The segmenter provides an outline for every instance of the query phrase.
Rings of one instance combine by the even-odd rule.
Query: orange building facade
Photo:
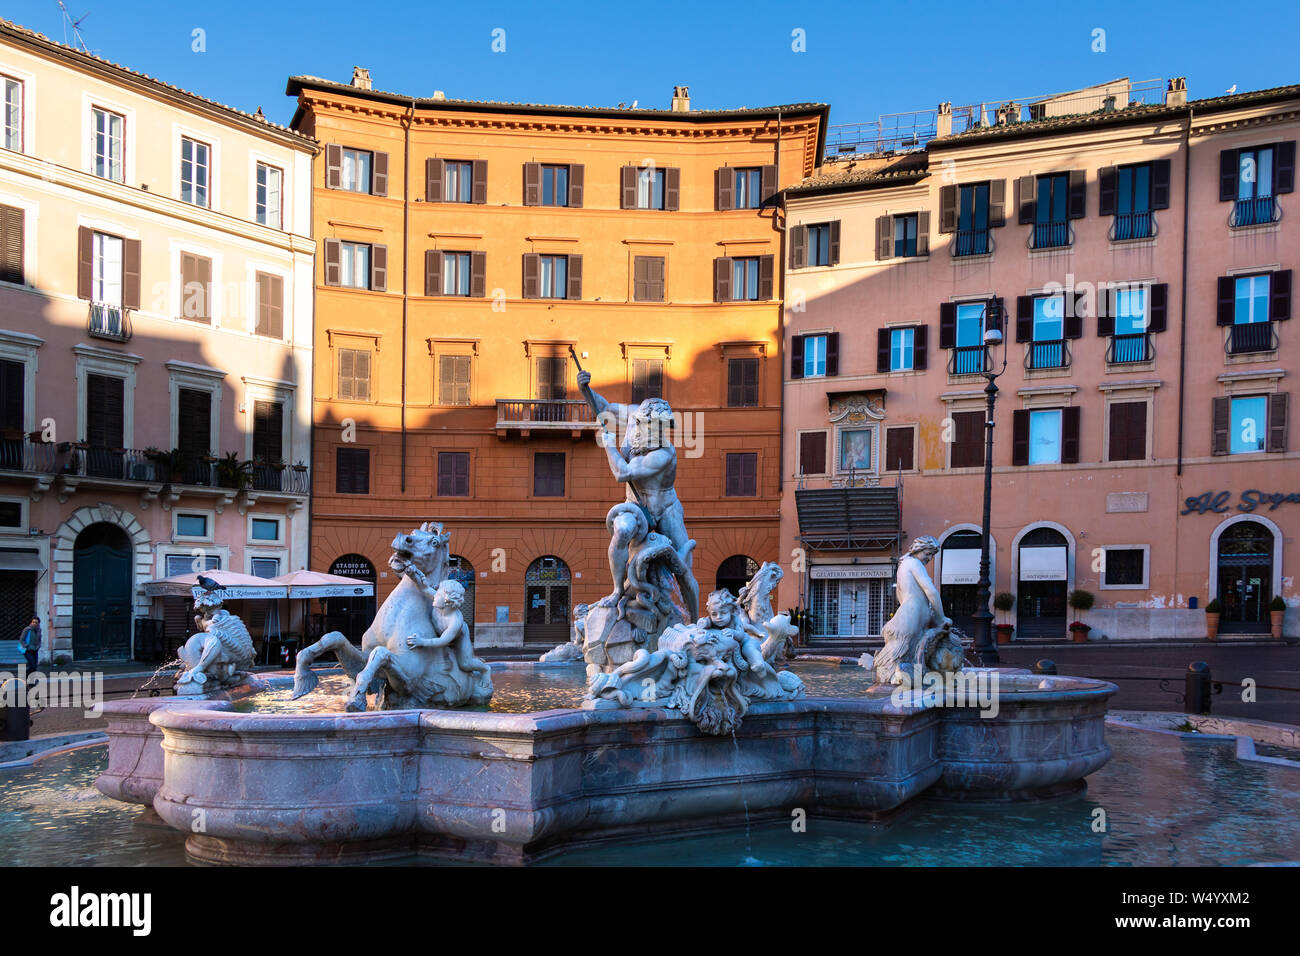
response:
[[[287,88],[300,101],[292,126],[322,144],[314,175],[314,227],[320,250],[317,263],[312,567],[375,578],[379,601],[398,580],[386,566],[393,534],[426,520],[442,520],[451,532],[457,577],[472,589],[475,642],[481,646],[554,643],[566,639],[573,607],[611,592],[605,512],[625,495],[595,439],[596,424],[576,385],[577,363],[592,373],[592,387],[613,403],[663,396],[677,413],[678,479],[701,592],[741,583],[755,563],[778,556],[783,235],[778,192],[812,173],[823,144],[827,107],[818,104],[720,111],[691,110],[686,88],[677,88],[669,110],[571,108],[406,97],[372,90],[367,71],[357,69],[351,85],[295,76]],[[361,632],[368,608],[338,606],[327,625]]]

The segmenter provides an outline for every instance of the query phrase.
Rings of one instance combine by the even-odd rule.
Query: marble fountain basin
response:
[[[808,672],[817,665],[797,661],[811,695],[794,701],[753,704],[736,736],[703,736],[690,721],[665,708],[585,709],[579,706],[582,666],[494,664],[494,677],[571,682],[573,706],[527,712],[417,710],[354,714],[259,709],[259,699],[286,699],[292,673],[269,674],[218,699],[154,698],[107,703],[109,764],[95,786],[110,797],[151,807],[166,824],[187,834],[186,850],[196,861],[223,864],[290,865],[395,861],[420,856],[479,862],[523,864],[577,845],[744,825],[803,812],[812,817],[878,820],[925,792],[949,799],[1004,800],[1041,798],[1075,790],[1111,757],[1104,735],[1106,704],[1117,688],[1108,682],[1000,669],[996,715],[917,694],[897,698],[878,688],[821,697]]]

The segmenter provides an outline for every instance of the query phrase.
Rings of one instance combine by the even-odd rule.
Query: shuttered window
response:
[[[914,453],[915,429],[910,426],[886,428],[886,439],[885,458],[883,465],[886,471],[909,471],[914,469]]]
[[[633,270],[633,300],[660,302],[665,300],[666,285],[665,280],[665,257],[635,256]]]
[[[438,360],[438,404],[450,406],[469,406],[470,400],[471,355],[439,355]]]
[[[727,403],[728,407],[756,407],[759,403],[759,358],[730,358],[728,364]]]
[[[635,359],[632,362],[632,395],[631,400],[633,404],[639,404],[647,398],[663,396],[663,360]]]
[[[181,293],[180,314],[181,318],[204,323],[211,323],[211,306],[212,260],[189,253],[181,252]]]
[[[953,425],[949,465],[953,468],[980,467],[984,465],[985,451],[985,411],[961,411],[951,414]]]
[[[773,197],[777,191],[776,168],[774,164],[756,167],[720,167],[715,174],[715,209],[723,210],[758,208]]]
[[[369,401],[371,397],[371,375],[372,351],[363,349],[340,348],[337,352],[338,382],[338,398],[359,401]]]
[[[803,475],[820,475],[827,473],[827,459],[828,437],[826,431],[802,432],[799,437],[799,473]]]
[[[567,381],[568,359],[560,356],[542,356],[535,359],[535,398],[541,400],[562,400],[567,398]]]
[[[211,428],[212,393],[205,390],[185,388],[180,388],[178,394],[178,447],[186,456],[207,455],[212,451],[213,446]]]
[[[283,337],[283,280],[280,276],[261,272],[257,272],[256,277],[258,304],[256,334],[279,339]]]
[[[93,447],[119,449],[124,446],[124,405],[125,383],[121,377],[88,374],[86,388],[86,442]]]
[[[753,452],[740,452],[736,453],[728,453],[726,457],[726,479],[725,494],[729,497],[748,497],[757,495],[757,454]]]
[[[565,453],[542,452],[534,454],[534,483],[533,494],[537,497],[563,497],[565,493]]]
[[[327,144],[325,150],[325,186],[330,189],[340,189],[380,196],[387,196],[389,158],[387,153],[362,150],[342,146],[338,144]]]
[[[25,363],[11,360],[0,360],[0,428],[11,431],[20,431],[24,429],[25,411]]]
[[[281,462],[283,455],[283,406],[280,402],[262,401],[254,401],[253,439],[252,448],[254,460],[272,463]]]
[[[336,451],[336,494],[369,494],[369,448],[339,447]]]
[[[25,283],[24,256],[24,209],[0,204],[0,281],[4,281],[21,284]]]
[[[438,461],[437,496],[469,496],[469,477],[470,457],[468,452],[438,452]]]
[[[560,206],[579,207],[583,206],[584,166],[580,164],[559,165],[534,163],[524,163],[524,206]]]
[[[1109,434],[1108,461],[1120,461],[1144,460],[1146,456],[1146,439],[1148,402],[1143,401],[1114,402],[1109,405]]]

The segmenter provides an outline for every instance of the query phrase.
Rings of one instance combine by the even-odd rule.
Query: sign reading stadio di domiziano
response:
[[[1300,503],[1300,492],[1265,492],[1255,489],[1249,489],[1241,492],[1235,510],[1244,513],[1251,513],[1264,506],[1270,511],[1275,510],[1284,503]],[[1213,513],[1220,514],[1230,511],[1231,491],[1208,491],[1198,495],[1185,498],[1185,506],[1180,515]]]

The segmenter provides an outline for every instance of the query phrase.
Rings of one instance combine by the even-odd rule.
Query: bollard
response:
[[[1046,675],[1057,675],[1058,671],[1055,662],[1050,659],[1041,659],[1034,664],[1032,669],[1035,674]]]
[[[1185,712],[1191,714],[1209,714],[1211,710],[1212,680],[1210,667],[1206,662],[1198,661],[1189,664],[1185,679]]]
[[[25,702],[25,694],[16,678],[0,686],[0,741],[24,741],[29,739],[30,718],[29,708]],[[24,701],[20,706],[19,701]]]

